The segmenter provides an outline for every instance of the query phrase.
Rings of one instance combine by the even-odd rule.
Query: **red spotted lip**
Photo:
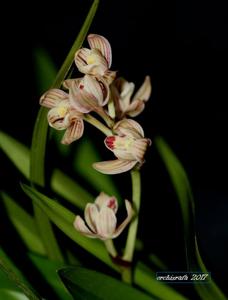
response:
[[[110,149],[113,150],[115,148],[114,143],[116,139],[116,137],[114,136],[108,136],[107,138],[106,136],[105,142],[106,146]]]

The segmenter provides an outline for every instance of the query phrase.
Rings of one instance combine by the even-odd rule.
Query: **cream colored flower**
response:
[[[77,51],[75,55],[75,61],[76,65],[80,72],[91,75],[98,76],[102,76],[106,79],[109,84],[113,81],[116,75],[116,72],[108,70],[111,66],[112,60],[112,54],[111,47],[107,39],[102,36],[95,34],[90,34],[87,38],[89,45],[91,49],[82,48]]]
[[[74,222],[74,226],[77,231],[86,236],[92,238],[98,238],[102,240],[106,240],[115,238],[121,234],[121,233],[130,221],[133,215],[133,210],[131,205],[129,201],[125,199],[125,204],[127,212],[127,216],[123,222],[117,227],[117,220],[116,215],[118,208],[118,203],[115,197],[111,197],[106,194],[102,192],[96,199],[94,204],[90,203],[87,204],[84,212],[85,222],[80,216],[76,216]]]
[[[106,81],[101,77],[94,77],[86,74],[83,78],[73,79],[66,80],[64,83],[64,87],[69,89],[69,96],[70,104],[78,111],[84,113],[88,113],[91,111],[95,111],[100,108],[107,104],[110,96],[110,90],[108,85]]]
[[[69,100],[69,95],[63,91],[59,89],[50,89],[40,97],[40,104],[45,107],[50,108],[47,118],[48,118],[48,122],[50,126],[57,130],[66,130],[61,142],[61,143],[65,144],[69,144],[74,141],[78,139],[83,135],[84,129],[83,114],[75,109],[71,107]]]
[[[144,156],[148,146],[151,145],[151,140],[144,137],[144,133],[142,127],[136,121],[129,119],[125,119],[116,123],[113,128],[113,132],[115,132],[115,135],[106,137],[105,142],[106,147],[113,152],[118,159],[114,160],[99,162],[93,164],[93,167],[98,171],[105,174],[116,174],[128,171],[137,165],[139,166],[143,164],[144,160]]]
[[[134,117],[140,114],[144,110],[145,104],[148,100],[151,94],[152,88],[150,78],[149,76],[146,76],[144,81],[142,85],[132,98],[133,92],[134,92],[135,86],[133,82],[129,82],[122,78],[116,79],[111,86],[112,96],[115,104],[117,117],[121,119],[126,116]]]

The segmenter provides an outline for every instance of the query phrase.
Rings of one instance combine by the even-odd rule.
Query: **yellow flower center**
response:
[[[88,56],[87,59],[87,64],[90,64],[88,65],[95,63],[96,59],[94,55],[92,54]]]
[[[58,109],[58,114],[60,118],[66,117],[65,116],[67,112],[67,107],[65,106],[59,106]]]

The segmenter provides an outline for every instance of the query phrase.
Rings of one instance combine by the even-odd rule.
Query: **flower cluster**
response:
[[[87,38],[90,48],[81,48],[75,54],[75,63],[79,71],[84,74],[83,77],[68,79],[63,82],[62,89],[51,89],[42,95],[40,99],[40,104],[50,109],[47,116],[48,122],[50,126],[57,130],[65,130],[62,140],[62,144],[69,144],[78,139],[83,135],[84,129],[84,121],[88,121],[107,135],[104,141],[105,146],[115,155],[116,159],[102,162],[94,162],[93,167],[98,171],[105,174],[116,174],[128,171],[136,167],[139,168],[143,163],[146,150],[151,143],[150,139],[145,138],[143,129],[139,123],[129,118],[137,116],[144,110],[145,104],[148,100],[152,91],[150,77],[146,76],[142,85],[136,93],[134,93],[135,85],[122,78],[116,78],[117,72],[110,70],[112,62],[112,54],[111,47],[107,39],[99,35],[91,34]],[[125,199],[125,204],[127,212],[127,217],[118,227],[116,215],[118,207],[118,202],[114,196],[111,197],[102,192],[95,200],[94,204],[88,203],[84,211],[85,221],[79,216],[75,217],[74,225],[75,229],[85,236],[93,238],[98,238],[105,241],[115,238],[119,235],[132,219],[133,211],[131,203]],[[96,119],[91,113],[99,114],[100,118]],[[98,119],[103,119],[103,123]]]
[[[75,54],[75,63],[78,69],[85,76],[78,78],[68,79],[63,82],[62,89],[51,89],[41,96],[40,101],[41,105],[50,109],[47,116],[48,120],[50,126],[57,130],[65,130],[62,140],[62,144],[69,144],[78,139],[83,135],[84,129],[84,121],[87,115],[94,112],[98,114],[103,119],[111,134],[106,137],[104,142],[106,147],[113,152],[117,159],[109,161],[94,163],[93,166],[96,170],[106,174],[115,174],[125,172],[136,166],[142,165],[147,147],[152,142],[148,139],[144,138],[144,133],[142,127],[135,121],[127,117],[134,117],[142,112],[150,96],[152,90],[149,76],[146,76],[144,82],[137,92],[133,95],[135,87],[134,83],[129,82],[122,78],[116,78],[117,72],[110,70],[112,62],[112,52],[111,47],[107,39],[99,35],[91,34],[87,38],[90,48],[81,48]]]

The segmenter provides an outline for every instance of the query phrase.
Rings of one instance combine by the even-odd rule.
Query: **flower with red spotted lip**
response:
[[[109,84],[113,81],[116,75],[116,72],[108,70],[111,66],[112,60],[112,52],[110,44],[107,39],[100,35],[94,34],[90,34],[87,38],[90,48],[90,49],[86,48],[82,48],[77,51],[75,55],[75,63],[80,72],[91,75],[97,76],[103,76]]]
[[[144,137],[144,133],[142,128],[140,124],[133,120],[129,119],[125,119],[116,123],[113,128],[114,135],[106,137],[105,142],[106,147],[113,152],[118,159],[114,160],[99,162],[93,164],[93,167],[98,171],[105,174],[116,174],[125,172],[130,170],[136,166],[136,165],[141,166],[144,161],[144,156],[148,146],[151,145],[151,140]]]
[[[114,196],[111,197],[106,194],[102,192],[96,199],[94,204],[90,203],[87,204],[84,212],[85,222],[80,216],[76,216],[73,224],[76,230],[82,234],[88,237],[93,238],[98,238],[102,240],[106,240],[113,239],[119,236],[124,229],[128,224],[132,218],[133,214],[133,210],[131,205],[129,201],[125,199],[125,204],[127,212],[127,216],[123,222],[117,227],[117,220],[116,215],[118,208],[118,202]]]
[[[133,82],[129,82],[122,78],[117,78],[111,86],[113,100],[115,104],[117,117],[120,119],[124,118],[126,116],[134,117],[140,114],[144,110],[145,106],[145,102],[147,102],[151,94],[152,88],[150,78],[149,76],[146,76],[144,82],[132,98],[133,91],[134,93],[135,86]]]
[[[83,114],[70,106],[69,95],[63,91],[59,89],[50,89],[40,97],[40,105],[41,105],[50,109],[47,116],[49,125],[57,130],[66,130],[61,142],[61,143],[65,144],[69,144],[78,139],[83,135],[84,129]]]

